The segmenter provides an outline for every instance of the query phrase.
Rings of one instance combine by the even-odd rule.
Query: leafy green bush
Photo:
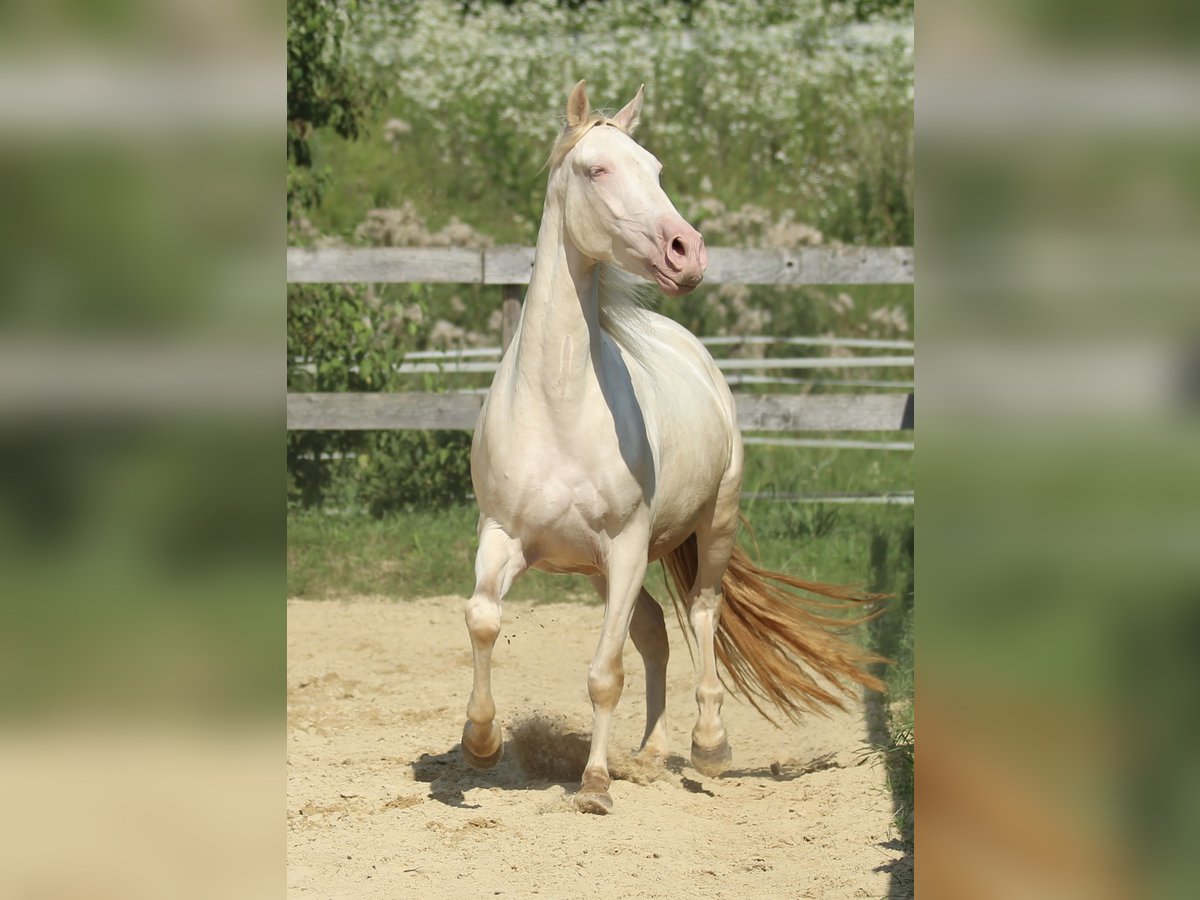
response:
[[[407,351],[427,347],[433,320],[427,313],[429,287],[420,285],[392,286],[384,297],[365,285],[291,285],[288,294],[288,390],[298,392],[368,392],[404,388],[403,378],[395,371]],[[469,433],[393,431],[374,432],[336,431],[328,432],[289,432],[287,451],[289,505],[313,506],[328,503],[364,508],[377,516],[399,509],[464,501],[470,495]],[[426,379],[422,389],[435,390],[440,386],[435,379]]]
[[[409,508],[437,508],[467,500],[471,489],[469,458],[471,434],[463,431],[408,431],[404,432],[384,432],[372,435],[370,454],[365,459],[359,483],[363,498],[363,506],[374,516],[379,517],[388,513]]]

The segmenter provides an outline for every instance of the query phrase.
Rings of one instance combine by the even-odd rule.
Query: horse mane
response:
[[[652,342],[654,330],[651,318],[655,315],[649,308],[655,299],[654,287],[649,283],[625,271],[614,263],[598,263],[598,280],[597,303],[601,328],[624,350],[646,370],[653,371],[659,356]]]

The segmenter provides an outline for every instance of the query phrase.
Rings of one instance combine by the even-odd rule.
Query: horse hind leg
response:
[[[691,759],[694,767],[703,774],[714,777],[728,769],[733,758],[727,734],[720,715],[725,693],[717,673],[715,640],[723,606],[723,580],[734,546],[737,524],[739,478],[724,483],[714,504],[714,515],[697,529],[695,536],[695,578],[688,605],[689,620],[697,645],[696,664],[697,684],[695,696],[698,710],[698,717],[692,733]]]
[[[698,711],[698,718],[692,732],[691,758],[694,767],[703,774],[715,777],[728,769],[732,756],[726,730],[720,715],[725,694],[716,671],[715,635],[719,623],[723,600],[721,585],[724,566],[705,562],[702,555],[698,566],[697,579],[689,609],[689,619],[698,649],[696,657],[697,683],[695,695]]]
[[[473,681],[462,738],[462,753],[467,762],[478,768],[491,768],[499,762],[503,753],[503,734],[495,719],[496,710],[491,687],[491,656],[501,625],[501,602],[513,582],[525,570],[526,562],[519,542],[511,538],[495,522],[481,522],[479,533],[479,546],[476,558],[476,584],[473,594],[466,602],[465,617],[473,652]]]
[[[646,726],[639,754],[643,760],[661,762],[668,757],[669,741],[665,720],[667,663],[669,656],[669,645],[663,610],[656,600],[643,588],[639,593],[630,628],[630,635],[645,667],[646,687]]]

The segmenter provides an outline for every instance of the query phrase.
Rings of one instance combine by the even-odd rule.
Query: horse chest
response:
[[[531,555],[550,561],[563,570],[590,570],[605,554],[604,542],[646,508],[645,489],[638,471],[646,462],[638,459],[631,468],[622,457],[622,439],[611,425],[578,414],[569,421],[556,421],[544,415],[499,404],[485,417],[482,452],[475,454],[479,467],[475,473],[477,495],[482,512],[500,523],[507,533],[521,541]],[[511,427],[512,422],[521,422],[521,429]]]
[[[626,468],[608,464],[617,448],[608,451],[600,449],[605,442],[600,439],[587,448],[577,447],[571,452],[550,442],[508,447],[509,452],[489,459],[489,483],[496,488],[492,506],[508,508],[533,523],[557,525],[574,517],[592,526],[605,523],[613,517],[623,518],[635,509],[643,497],[643,490],[636,477]]]

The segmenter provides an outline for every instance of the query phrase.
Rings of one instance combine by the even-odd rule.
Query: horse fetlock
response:
[[[491,768],[501,760],[503,753],[503,736],[501,728],[493,722],[486,726],[481,726],[469,720],[464,727],[462,741],[462,753],[467,762],[477,768]]]
[[[477,698],[474,691],[467,705],[467,716],[469,723],[473,723],[477,729],[482,729],[486,732],[487,728],[492,725],[496,714],[496,708],[494,700],[489,696]]]
[[[608,790],[611,784],[611,779],[607,772],[599,769],[589,768],[584,772],[580,789],[575,796],[574,801],[576,808],[582,812],[602,815],[611,812],[613,808],[613,802]]]

